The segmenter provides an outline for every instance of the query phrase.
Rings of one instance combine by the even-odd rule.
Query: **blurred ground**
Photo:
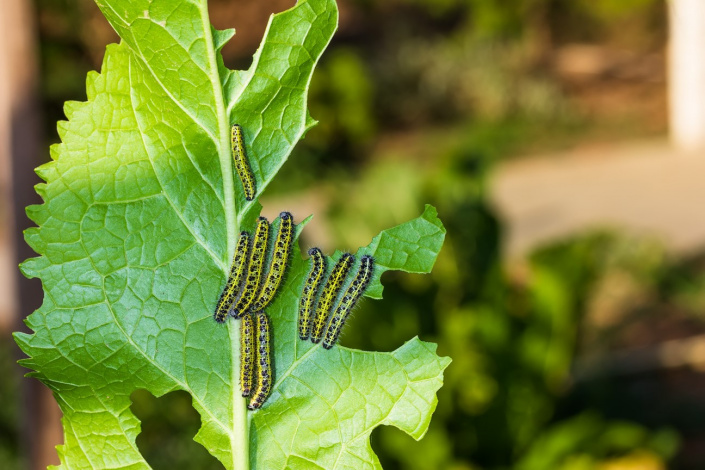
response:
[[[12,250],[12,245],[9,239],[11,235],[6,225],[0,228],[0,286],[4,286],[0,289],[0,333],[11,331],[12,327],[16,326],[16,320],[13,316],[16,308],[14,295],[11,294],[16,282],[16,277],[14,257]]]
[[[506,248],[510,257],[528,253],[539,245],[589,229],[608,228],[622,230],[626,233],[648,235],[659,239],[674,254],[682,256],[692,254],[705,247],[705,219],[703,215],[705,159],[698,155],[686,155],[674,150],[665,139],[630,143],[583,145],[573,150],[510,161],[499,165],[491,184],[492,197],[507,225]]]

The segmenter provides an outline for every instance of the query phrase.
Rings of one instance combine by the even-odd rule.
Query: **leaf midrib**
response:
[[[219,71],[208,12],[206,0],[202,0],[199,7],[201,17],[211,73],[207,74],[210,80],[216,104],[218,123],[220,133],[219,150],[218,154],[221,166],[225,204],[227,247],[227,261],[233,257],[235,249],[235,235],[239,230],[239,222],[237,218],[232,167],[229,140],[230,121],[226,112],[222,83]],[[237,470],[249,470],[249,424],[244,400],[235,393],[239,390],[237,382],[238,375],[233,371],[238,370],[240,366],[239,335],[239,329],[233,326],[235,322],[229,322],[228,330],[231,341],[231,367],[230,374],[232,422],[233,432],[227,433],[230,437],[232,466]],[[226,267],[223,274],[227,277]]]

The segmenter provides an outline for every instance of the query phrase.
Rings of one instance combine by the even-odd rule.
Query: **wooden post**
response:
[[[0,16],[0,231],[1,252],[9,255],[0,257],[0,275],[3,279],[1,296],[5,301],[0,307],[5,309],[5,326],[17,330],[27,330],[20,321],[41,305],[42,293],[40,281],[24,279],[17,267],[19,262],[36,255],[24,242],[21,231],[34,224],[25,217],[24,207],[41,202],[32,187],[39,182],[33,170],[41,161],[40,155],[48,153],[43,147],[38,96],[38,74],[32,2],[25,0],[3,0]],[[21,379],[21,435],[22,449],[31,470],[45,469],[48,465],[59,464],[55,446],[63,441],[63,434],[60,422],[61,413],[48,388],[34,379]],[[27,371],[17,366],[17,377]],[[13,406],[7,402],[2,406]]]
[[[669,5],[669,78],[670,130],[672,142],[680,149],[689,152],[705,153],[705,0],[670,0]]]

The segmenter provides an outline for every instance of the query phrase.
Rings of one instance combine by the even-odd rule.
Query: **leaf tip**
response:
[[[43,218],[42,215],[43,205],[39,204],[33,204],[25,207],[25,213],[28,218],[32,221],[40,226]],[[29,230],[36,227],[30,227],[30,229],[27,229],[23,232],[26,238],[28,234],[32,235],[35,233]],[[39,191],[37,191],[40,196],[44,197],[44,195]]]
[[[233,28],[222,30],[217,30],[213,28],[213,35],[214,47],[216,51],[220,51],[231,38],[236,34],[236,30]]]
[[[64,113],[68,120],[72,119],[74,115],[85,103],[77,101],[65,101],[63,109]]]
[[[32,335],[27,333],[21,332],[13,332],[12,336],[15,342],[18,346],[24,353],[29,355],[29,350],[31,349],[30,342]],[[17,361],[18,364],[22,366],[31,369],[35,369],[32,366],[33,362],[31,358],[22,358]]]
[[[43,199],[41,200],[46,200],[46,189],[47,187],[45,183],[39,183],[34,186],[35,192]]]
[[[39,277],[38,274],[39,268],[38,264],[41,260],[41,257],[36,257],[34,258],[30,258],[19,264],[19,268],[21,273],[26,277],[30,279]],[[25,230],[25,240],[29,239],[28,238],[27,232],[31,229]],[[30,245],[34,250],[34,248],[30,243]]]
[[[313,214],[310,214],[298,224],[296,224],[296,237],[298,238],[305,227],[313,218]]]
[[[53,161],[41,165],[35,168],[35,172],[41,179],[45,181],[45,182],[49,180],[51,171],[54,169],[54,165]]]
[[[88,102],[89,101],[93,100],[96,95],[96,83],[100,75],[97,71],[89,71],[86,76],[86,89]],[[115,44],[109,44],[106,48],[106,56],[110,53],[114,45]]]
[[[421,218],[423,218],[439,228],[441,232],[445,235],[447,231],[444,225],[438,216],[438,212],[436,207],[430,204],[425,204],[424,212]]]

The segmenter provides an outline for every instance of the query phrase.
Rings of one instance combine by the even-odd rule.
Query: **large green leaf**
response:
[[[218,51],[233,33],[211,29],[205,0],[99,0],[98,5],[124,41],[108,47],[101,72],[88,75],[88,102],[66,104],[67,121],[58,124],[62,143],[52,148],[53,161],[37,170],[46,183],[36,186],[45,203],[27,210],[39,227],[26,231],[26,240],[40,256],[23,263],[24,274],[43,280],[45,303],[26,321],[35,334],[16,334],[16,340],[29,357],[22,363],[53,390],[64,414],[65,444],[59,448],[62,468],[149,468],[134,443],[140,426],[130,409],[130,393],[143,388],[158,396],[173,390],[187,390],[203,422],[196,439],[229,468],[379,468],[369,445],[368,435],[378,424],[394,425],[419,439],[427,428],[448,359],[435,355],[435,346],[413,339],[392,353],[369,353],[337,346],[330,351],[295,339],[298,296],[308,265],[296,247],[287,280],[271,309],[276,385],[263,409],[248,413],[238,391],[239,333],[236,320],[222,327],[211,316],[225,279],[238,230],[250,228],[261,207],[245,201],[233,172],[229,144],[229,125],[238,121],[244,128],[251,164],[262,191],[274,177],[296,143],[315,122],[307,115],[306,98],[312,70],[335,30],[338,12],[333,0],[302,0],[292,9],[273,17],[249,71],[227,71]],[[430,205],[421,217],[382,233],[358,252],[375,254],[379,265],[367,296],[381,298],[380,274],[389,269],[428,273],[442,245],[445,230]]]

